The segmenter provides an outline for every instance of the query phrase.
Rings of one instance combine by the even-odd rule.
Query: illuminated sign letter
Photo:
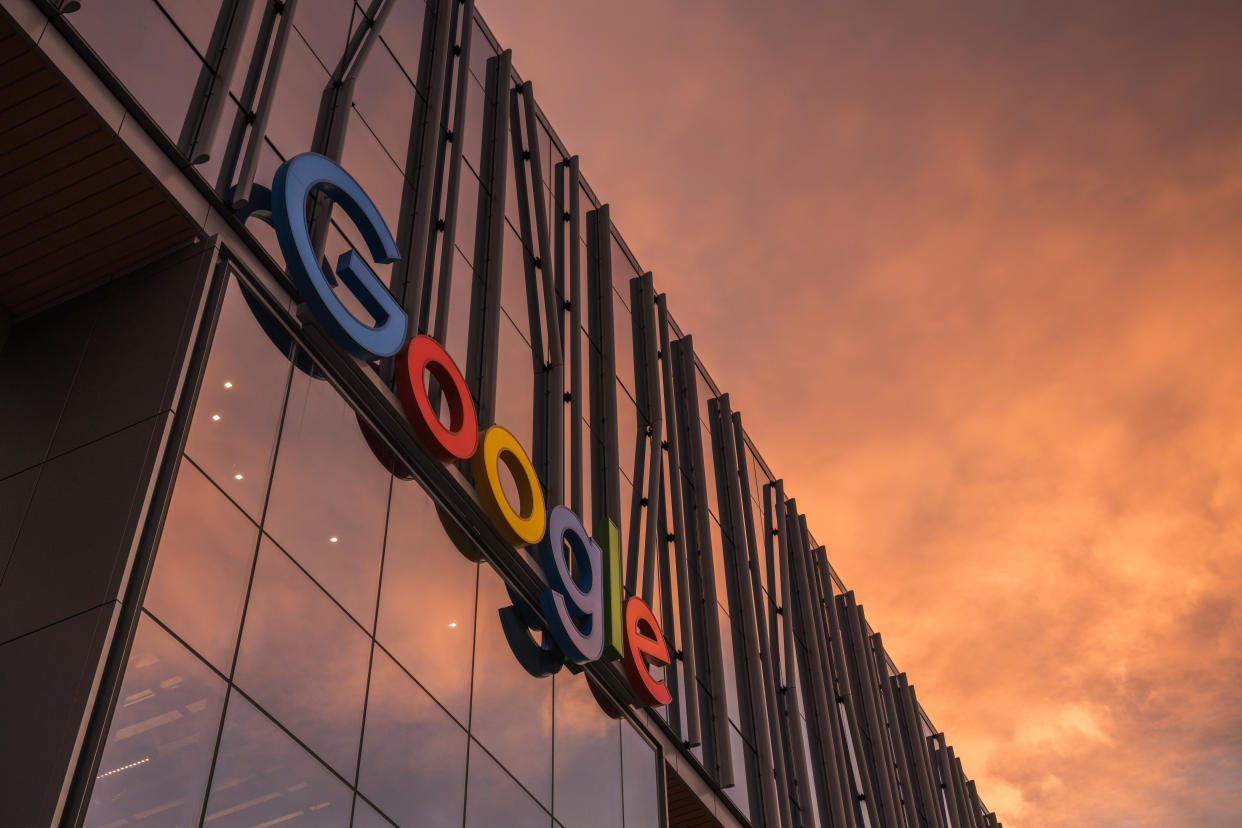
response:
[[[480,503],[494,526],[506,541],[516,546],[534,545],[543,537],[546,524],[545,505],[541,485],[529,458],[516,437],[501,426],[493,425],[480,436],[478,449],[471,460],[474,480]],[[518,488],[519,506],[515,509],[503,491],[500,475],[500,466],[502,462],[511,474]]]
[[[662,706],[671,703],[671,695],[664,682],[656,680],[650,673],[650,666],[655,665],[667,666],[670,662],[669,651],[662,632],[650,608],[638,597],[630,597],[624,604],[626,649],[623,666],[633,688],[646,706]]]
[[[307,221],[308,199],[318,190],[342,208],[360,231],[372,257],[379,263],[388,263],[401,258],[395,241],[371,199],[345,170],[325,156],[305,152],[281,164],[274,177],[271,204],[273,223],[290,277],[319,324],[351,355],[369,361],[396,354],[405,342],[408,319],[405,312],[362,258],[352,249],[339,256],[335,273],[373,318],[374,327],[355,318],[331,289],[336,278],[317,260]]]
[[[536,548],[551,589],[540,595],[540,602],[550,633],[568,662],[581,665],[601,658],[604,646],[604,588],[602,551],[588,535],[579,518],[567,506],[557,505],[548,515],[546,533]],[[566,554],[567,550],[572,559],[572,565]]]
[[[430,336],[420,335],[411,340],[397,357],[397,391],[408,421],[426,448],[438,459],[445,462],[469,458],[474,454],[478,439],[477,415],[473,400],[459,369],[441,345]],[[442,391],[449,411],[449,426],[445,427],[441,422],[428,395],[425,376],[431,374]]]
[[[620,552],[620,537],[618,528],[609,519],[601,518],[596,522],[596,537],[603,553],[604,603],[605,636],[603,658],[607,660],[615,660],[621,658],[624,652],[624,625],[622,609],[622,586]]]

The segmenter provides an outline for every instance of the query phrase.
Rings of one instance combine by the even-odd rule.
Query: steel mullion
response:
[[[740,413],[733,412],[731,418],[734,441],[733,465],[736,469],[744,529],[746,558],[744,572],[750,599],[749,607],[755,631],[754,650],[758,656],[766,717],[765,723],[781,825],[791,825],[790,796],[786,767],[787,763],[782,741],[778,744],[780,732],[780,718],[777,705],[774,660],[766,619],[762,586],[758,561],[758,550],[750,487],[749,468],[746,459],[744,432]]]
[[[678,738],[684,738],[681,719],[683,690],[676,666],[676,655],[683,645],[683,636],[678,634],[677,609],[673,601],[672,588],[674,569],[670,560],[668,528],[665,507],[665,490],[662,484],[655,493],[654,521],[649,513],[649,524],[654,523],[661,537],[657,546],[660,566],[661,602],[661,621],[665,637],[673,657],[665,672],[665,678],[671,697],[668,714],[668,723]]]
[[[764,485],[764,532],[770,560],[775,564],[779,558],[778,575],[783,598],[786,602],[778,613],[773,600],[773,640],[772,651],[774,660],[778,662],[781,649],[775,637],[779,625],[784,643],[785,663],[779,665],[783,680],[777,696],[781,716],[782,738],[789,761],[787,766],[793,769],[795,787],[793,793],[797,800],[802,824],[807,826],[814,811],[812,804],[815,794],[812,790],[813,781],[807,763],[802,731],[802,719],[797,690],[791,677],[796,670],[790,667],[796,657],[796,646],[793,629],[793,613],[787,597],[791,592],[791,580],[784,504],[783,481]],[[774,549],[774,536],[777,541]]]
[[[561,294],[569,316],[566,337],[570,352],[570,417],[572,424],[570,435],[571,506],[577,514],[584,515],[583,476],[586,465],[582,444],[582,428],[583,418],[582,403],[583,391],[581,309],[583,302],[581,272],[579,230],[581,222],[579,173],[578,158],[575,154],[564,164],[568,193],[569,211],[562,217],[568,226],[568,239],[569,286],[568,295]],[[558,221],[558,230],[565,234],[566,230]]]
[[[277,0],[267,0],[248,67],[241,95],[239,111],[233,121],[217,178],[216,191],[222,195],[227,193],[239,160],[245,133],[253,114],[252,110],[262,76],[265,60],[270,46],[277,15],[283,12],[284,6],[278,6]]]
[[[683,446],[689,457],[693,484],[690,491],[696,519],[696,536],[701,583],[709,678],[712,684],[712,716],[714,731],[712,761],[719,784],[724,788],[736,784],[729,740],[728,707],[724,683],[722,646],[710,526],[711,518],[707,504],[706,487],[711,484],[706,479],[705,458],[702,444],[698,404],[697,375],[692,336],[686,335],[674,343],[675,356],[681,356],[681,381],[680,396],[684,411],[683,426]]]
[[[918,713],[917,698],[913,687],[909,685],[905,674],[901,673],[891,680],[897,692],[895,697],[906,732],[906,747],[913,760],[913,764],[918,777],[920,797],[925,811],[924,817],[933,828],[945,828],[943,809],[939,803],[939,792]]]
[[[975,816],[972,812],[966,787],[966,781],[960,758],[956,757],[954,749],[950,745],[947,749],[947,759],[952,773],[953,773],[959,811],[962,815],[965,826],[972,828],[976,825]]]
[[[617,408],[613,320],[611,256],[609,206],[605,205],[587,212],[589,330],[598,340],[590,355],[592,430],[592,491],[594,520],[606,518],[621,527],[620,510]]]
[[[892,744],[893,756],[903,793],[902,804],[907,824],[912,828],[919,828],[919,822],[916,795],[916,780],[897,707],[897,701],[894,695],[893,677],[888,675],[884,666],[888,658],[880,636],[877,632],[871,638],[881,672],[881,695],[885,717],[888,723],[887,733]]]
[[[841,618],[830,595],[824,613],[828,622],[830,644],[833,657],[839,668],[839,686],[849,728],[850,741],[853,746],[855,760],[858,765],[858,774],[864,787],[862,793],[869,809],[872,825],[878,822],[876,795],[873,786],[870,767],[862,740],[861,719],[858,709],[860,703],[854,690],[855,675],[845,651],[845,634],[842,629]],[[837,596],[838,602],[842,596]]]
[[[529,162],[535,216],[534,227],[539,253],[533,263],[539,272],[545,335],[547,348],[546,361],[542,368],[545,405],[543,422],[536,420],[536,431],[543,434],[546,474],[542,479],[551,503],[561,503],[564,498],[563,446],[564,438],[564,367],[562,341],[563,336],[559,297],[556,291],[552,266],[553,254],[550,248],[545,194],[543,188],[542,162],[532,84],[528,80],[522,87],[523,108],[528,148],[526,156]],[[524,170],[526,165],[519,164],[515,155],[515,164]]]
[[[746,650],[749,701],[752,709],[753,742],[761,764],[764,805],[769,824],[786,826],[789,822],[787,790],[777,790],[784,787],[784,770],[779,751],[772,743],[777,734],[773,692],[769,682],[770,666],[766,657],[767,640],[763,624],[761,589],[757,580],[750,578],[755,546],[752,517],[749,511],[748,476],[737,448],[741,441],[739,416],[732,411],[727,393],[719,398],[717,417],[722,445],[727,495],[731,513],[733,564]]]
[[[219,10],[203,67],[200,72],[178,143],[178,148],[191,164],[200,164],[209,160],[211,147],[228,97],[232,77],[240,58],[241,42],[245,32],[245,23],[252,14],[255,0],[226,0]]]
[[[441,179],[442,154],[447,150],[440,130],[444,117],[444,100],[451,80],[449,68],[454,59],[451,47],[459,6],[455,0],[434,0],[425,11],[423,40],[417,76],[416,90],[406,154],[402,201],[398,219],[397,242],[403,256],[392,266],[390,290],[407,312],[413,329],[423,334],[432,329],[430,301],[423,294],[429,290],[429,264],[433,259],[431,238],[436,222],[440,190],[444,183]],[[453,232],[455,228],[456,180],[450,170],[447,192],[448,211],[441,238],[441,252],[448,249],[450,268]],[[456,138],[448,149],[451,158],[460,159],[460,140]],[[453,114],[455,129],[464,109],[459,98]],[[460,74],[462,58],[458,57],[458,93],[462,89]],[[441,269],[441,282],[446,281],[446,273]],[[437,334],[435,338],[443,344],[443,337]]]
[[[511,75],[511,51],[505,50],[487,61],[480,186],[471,306],[471,323],[467,362],[467,380],[475,397],[480,425],[485,427],[494,423],[498,357],[506,176],[508,153],[503,141],[504,125],[507,121],[510,101],[507,89]]]
[[[659,399],[660,385],[656,328],[656,306],[652,274],[648,272],[631,283],[631,296],[636,386],[640,407],[646,421],[645,431],[649,448],[649,467],[646,484],[646,506],[648,515],[643,550],[643,598],[649,602],[654,592],[656,543],[660,533],[651,518],[655,498],[660,490],[663,470],[662,453],[663,426]],[[635,483],[640,484],[638,468],[636,464]]]
[[[828,717],[828,736],[831,740],[834,773],[831,792],[841,798],[843,810],[848,821],[858,822],[848,794],[853,788],[846,735],[841,722],[839,700],[836,690],[844,669],[835,659],[831,641],[831,629],[828,618],[833,596],[832,581],[828,574],[830,569],[824,547],[820,546],[813,549],[805,515],[798,514],[798,530],[802,549],[805,553],[811,589],[815,596],[813,618],[817,633],[820,656],[825,667],[825,685],[833,715]]]
[[[797,587],[790,600],[796,603],[795,621],[800,620],[808,662],[800,672],[804,696],[812,706],[808,708],[808,731],[814,723],[814,731],[810,732],[818,749],[818,771],[815,776],[821,818],[828,816],[832,825],[852,825],[852,814],[847,814],[847,805],[838,770],[840,759],[835,744],[832,717],[837,715],[836,703],[831,684],[831,667],[825,660],[826,653],[822,640],[824,634],[816,618],[818,601],[813,573],[808,569],[810,561],[803,524],[793,498],[785,502],[787,542],[792,573]],[[878,823],[872,818],[872,826]]]
[[[249,136],[231,202],[234,209],[239,209],[248,203],[260,152],[265,139],[275,93],[283,64],[283,58],[298,0],[286,0],[275,13],[280,15],[262,83],[262,90],[256,107],[251,115],[246,97],[252,97],[254,92],[247,96],[243,92],[243,105],[246,109],[245,118],[241,112],[234,126],[238,149],[246,128],[245,119],[250,121]],[[249,80],[254,79],[256,89],[258,84],[258,73],[262,71],[262,61],[256,51],[255,61],[252,65],[253,78],[248,78],[247,87],[251,85]],[[232,175],[225,177],[226,167],[222,166],[219,188],[223,193],[228,189]],[[231,136],[229,157],[232,158],[233,142]]]
[[[854,595],[851,590],[837,600],[850,649],[853,655],[854,689],[861,699],[868,733],[871,738],[868,759],[873,775],[873,784],[878,788],[888,824],[896,824],[897,810],[889,772],[885,767],[887,763],[887,754],[883,740],[884,736],[878,712],[877,685],[874,668],[865,635],[865,616],[861,607],[856,604]]]
[[[689,569],[684,512],[685,503],[679,459],[680,451],[675,384],[674,379],[675,372],[669,332],[669,326],[665,294],[659,294],[655,299],[662,362],[661,375],[665,419],[668,424],[667,440],[661,446],[668,463],[669,508],[673,523],[672,531],[678,588],[678,609],[681,622],[683,672],[685,677],[686,733],[683,737],[689,747],[702,745],[697,676],[698,638],[690,594],[691,575]]]

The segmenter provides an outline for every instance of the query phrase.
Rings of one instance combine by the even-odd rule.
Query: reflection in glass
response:
[[[220,0],[159,0],[160,4],[181,31],[191,42],[200,55],[206,55],[215,23],[221,4]]]
[[[734,772],[735,785],[725,790],[726,794],[746,817],[750,820],[750,807],[747,778],[747,769],[754,764],[753,751],[745,744],[739,732],[735,726],[731,725],[728,729],[731,754]]]
[[[264,530],[294,558],[368,630],[374,621],[390,474],[371,452],[359,427],[355,412],[328,382],[297,372],[292,383]]]
[[[322,94],[329,81],[329,74],[297,32],[300,23],[304,23],[316,3],[299,3],[296,13],[295,31],[288,38],[282,66],[272,105],[267,137],[285,159],[310,149]],[[349,6],[336,0],[320,0],[345,9],[347,21]],[[341,30],[341,46],[337,50],[337,59],[343,51],[347,31]],[[265,184],[271,180],[255,179]]]
[[[352,792],[326,768],[238,693],[233,692],[230,697],[204,823],[212,828],[253,828],[288,823],[299,828],[347,828],[349,824]]]
[[[351,0],[300,0],[296,11],[295,28],[329,72],[334,70],[344,53],[352,30],[360,23],[360,14]]]
[[[480,566],[477,632],[471,723],[471,733],[529,790],[543,803],[550,803],[552,768],[552,682],[544,678],[534,678],[521,667],[510,649],[502,630],[497,610],[512,603],[500,577],[488,566]]]
[[[157,817],[141,824],[164,825],[197,825],[223,705],[225,682],[144,614],[140,620],[92,793],[85,824],[89,828],[127,824],[128,820]]]
[[[529,341],[530,321],[527,294],[527,280],[524,262],[525,248],[515,229],[507,224],[503,233],[501,303],[503,309],[521,334],[523,339]]]
[[[227,674],[231,669],[253,557],[257,547],[258,529],[188,460],[181,465],[143,605],[222,672]]]
[[[625,828],[646,828],[660,824],[659,797],[659,761],[654,748],[627,722],[622,724],[622,756]]]
[[[191,47],[152,0],[115,0],[107,3],[86,3],[68,19],[108,67],[167,135],[175,140],[179,136],[189,101],[193,94],[202,63]]]
[[[432,502],[417,482],[394,482],[377,631],[378,641],[398,659],[440,703],[463,723],[468,721],[471,667],[473,651],[477,564],[466,559],[447,537]]]
[[[359,777],[359,790],[404,828],[424,826],[460,826],[465,792],[467,735],[383,650],[376,650],[373,663]]]
[[[353,97],[353,106],[399,168],[404,169],[415,98],[414,86],[389,51],[385,41],[383,37],[370,51],[358,74]],[[389,27],[396,22],[391,15],[383,29],[391,34],[394,30]],[[361,124],[351,124],[349,132],[364,128]],[[396,3],[396,9],[408,3]],[[369,194],[373,191],[364,187]]]
[[[360,796],[355,795],[354,808],[352,822],[352,828],[393,828],[393,824],[386,819]]]
[[[404,0],[395,4],[382,30],[384,34],[381,38],[402,66],[409,78],[417,78],[426,10],[424,0]]]
[[[622,813],[621,789],[618,783],[621,777],[621,723],[605,715],[589,689],[584,676],[563,671],[555,677],[555,751],[554,817],[566,828],[620,828]]]
[[[214,482],[256,520],[261,516],[286,387],[291,369],[287,356],[275,347],[254,316],[236,280],[229,280],[197,401],[185,452]]]
[[[243,628],[235,680],[239,687],[346,778],[354,778],[369,657],[369,638],[275,546],[264,537],[260,549],[250,601]]]
[[[499,334],[498,374],[496,400],[495,422],[514,434],[528,454],[532,452],[534,385],[534,372],[531,349],[522,336],[502,312]]]
[[[395,158],[396,153],[383,147],[368,123],[359,118],[355,112],[345,136],[341,165],[354,177],[374,203],[394,238],[397,232],[403,185],[402,173]],[[347,234],[362,239],[353,229],[352,221],[337,207],[334,211],[337,222],[343,227],[347,227]],[[404,162],[405,149],[403,144],[399,149],[401,162]],[[391,61],[385,49],[372,49],[373,53],[380,52]],[[383,274],[384,282],[390,282],[390,276]],[[355,245],[358,250],[365,251],[365,246]],[[379,273],[379,264],[372,267]],[[372,258],[367,256],[368,263],[373,264]],[[336,259],[330,261],[335,265]]]
[[[470,746],[468,791],[466,806],[466,828],[495,828],[500,825],[509,828],[550,828],[551,816],[501,768],[477,743],[472,741]]]

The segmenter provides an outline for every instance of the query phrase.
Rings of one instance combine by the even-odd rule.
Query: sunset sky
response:
[[[1182,2],[866,3],[609,0],[478,0],[478,5],[601,199],[732,402],[872,622],[1005,826],[1233,826],[1242,818],[1242,157],[1242,4]]]

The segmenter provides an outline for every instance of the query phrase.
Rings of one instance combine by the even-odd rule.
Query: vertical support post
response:
[[[586,466],[582,443],[583,412],[582,407],[583,389],[581,309],[583,305],[579,234],[581,226],[579,164],[577,156],[571,156],[567,162],[558,166],[557,188],[558,210],[563,210],[567,199],[569,209],[560,215],[561,221],[557,222],[557,249],[567,251],[568,274],[565,273],[565,257],[557,255],[558,281],[562,281],[560,293],[569,320],[563,327],[570,354],[570,389],[569,393],[571,429],[570,434],[570,490],[571,506],[576,513],[586,518],[583,488],[583,473]],[[563,279],[567,274],[569,281],[568,292],[563,285]],[[562,187],[568,190],[567,197],[562,191]]]
[[[392,267],[390,290],[406,310],[417,333],[429,331],[427,303],[423,301],[423,280],[434,246],[430,241],[436,222],[434,204],[439,186],[440,156],[443,151],[441,128],[446,89],[451,81],[453,23],[459,6],[456,0],[432,0],[427,4],[417,82],[421,94],[415,96],[405,163],[406,172],[397,229],[397,244],[403,256]],[[455,209],[447,213],[444,237],[452,239],[448,221],[455,221]],[[452,156],[460,160],[460,139],[455,139],[451,147]],[[449,200],[456,203],[456,181],[449,181]],[[458,57],[459,74],[464,62]],[[450,239],[445,246],[451,251],[452,243]],[[455,109],[463,110],[461,99]]]
[[[509,118],[511,65],[511,51],[506,50],[487,61],[480,186],[471,306],[471,325],[467,361],[467,382],[476,401],[480,426],[494,423],[498,359],[505,197],[508,151],[504,141],[505,125]]]
[[[590,365],[592,429],[592,473],[593,519],[607,518],[620,527],[619,461],[613,306],[611,297],[612,285],[610,233],[611,225],[608,204],[587,213],[589,331],[597,340],[600,349],[591,349]]]
[[[676,373],[669,332],[669,323],[665,294],[660,294],[655,299],[659,332],[662,367],[661,374],[665,419],[668,424],[667,439],[663,447],[668,466],[668,505],[673,523],[671,538],[674,547],[678,593],[678,609],[681,622],[685,704],[687,724],[685,738],[688,747],[702,744],[698,686],[698,659],[703,650],[701,646],[702,635],[691,595],[691,584],[695,579],[690,570],[687,533],[684,509],[685,499],[680,461],[680,439],[677,425],[678,421]]]
[[[687,527],[693,529],[693,543],[686,547],[697,551],[690,559],[690,573],[698,573],[696,597],[702,620],[705,645],[700,654],[711,684],[710,695],[704,695],[701,701],[710,719],[710,739],[704,739],[705,762],[713,772],[722,788],[735,784],[729,737],[727,698],[724,683],[724,674],[715,577],[706,493],[707,481],[701,436],[696,371],[692,337],[686,336],[672,343],[676,381],[675,395],[679,403],[679,427],[682,446],[682,465],[691,485],[686,493]]]
[[[740,690],[741,722],[757,752],[758,767],[752,787],[752,818],[761,813],[765,825],[779,826],[788,822],[787,806],[777,790],[776,755],[771,742],[772,732],[768,725],[768,696],[764,679],[763,654],[767,642],[759,635],[757,584],[751,583],[748,546],[741,469],[736,448],[735,422],[728,395],[726,394],[708,401],[709,420],[716,459],[718,491],[723,532],[726,581],[732,615],[742,634],[741,649],[735,644],[734,650],[736,675],[744,677]]]
[[[275,93],[283,63],[284,51],[291,31],[298,0],[287,0],[282,4],[276,0],[270,0],[260,30],[258,43],[266,44],[272,38],[271,48],[264,73],[264,50],[256,47],[243,90],[241,103],[242,109],[233,125],[225,158],[217,182],[218,193],[228,193],[242,143],[249,127],[249,135],[231,199],[233,209],[240,209],[248,203],[260,152],[265,139]],[[279,23],[273,40],[271,33],[278,15]],[[256,105],[255,98],[258,91],[262,79],[262,92]]]
[[[194,165],[205,163],[210,157],[210,152],[229,93],[231,79],[241,56],[241,41],[256,0],[227,0],[220,7],[205,57],[205,63],[200,72],[178,143],[178,149]]]
[[[632,594],[639,594],[638,576],[641,569],[641,596],[649,604],[654,594],[656,543],[659,532],[653,511],[660,491],[663,466],[661,445],[663,434],[660,403],[659,362],[655,316],[656,308],[652,274],[648,272],[630,282],[633,352],[637,405],[642,421],[636,434],[634,494],[631,506],[631,529],[626,571],[627,587]],[[647,512],[646,532],[640,540],[641,512],[645,508]]]

